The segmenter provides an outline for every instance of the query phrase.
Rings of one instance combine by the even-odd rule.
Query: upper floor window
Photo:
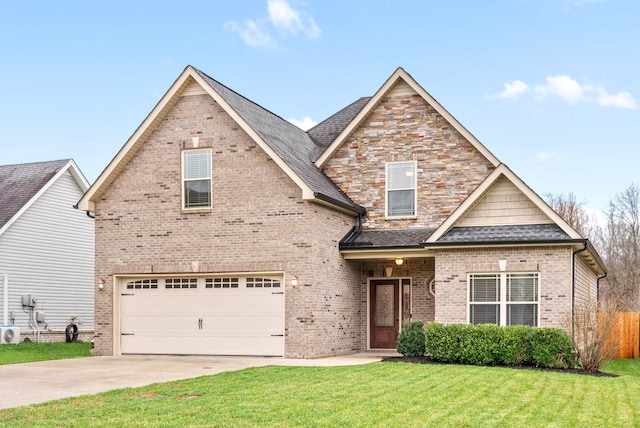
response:
[[[394,162],[386,164],[386,213],[387,217],[411,217],[416,215],[416,161],[408,161],[406,162]]]
[[[469,322],[473,324],[521,325],[538,326],[539,277],[537,273],[503,273],[499,274],[469,274]]]
[[[211,189],[212,185],[211,174],[211,149],[200,149],[183,151],[182,164],[183,198],[183,206],[185,209],[196,208],[207,208],[211,207]]]

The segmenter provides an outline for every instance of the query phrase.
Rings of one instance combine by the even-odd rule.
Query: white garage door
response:
[[[248,355],[284,356],[284,290],[282,278],[278,276],[257,276],[242,277],[214,277],[122,279],[121,284],[120,311],[121,350],[123,354]]]

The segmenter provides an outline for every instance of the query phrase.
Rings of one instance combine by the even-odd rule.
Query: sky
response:
[[[90,183],[95,180],[185,68],[190,64],[265,108],[305,128],[323,120],[360,97],[373,95],[398,66],[403,68],[488,149],[540,195],[573,193],[589,209],[605,211],[610,200],[633,183],[640,184],[640,144],[640,2],[633,0],[470,0],[432,1],[322,0],[161,1],[37,1],[27,2],[3,2],[0,12],[0,159],[1,165],[73,158]]]

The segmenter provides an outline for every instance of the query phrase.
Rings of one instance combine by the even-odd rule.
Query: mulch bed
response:
[[[597,371],[588,371],[580,368],[568,369],[562,369],[548,368],[529,366],[499,366],[502,367],[520,370],[529,370],[553,372],[602,377],[619,377],[619,375]],[[419,357],[390,356],[386,357],[383,357],[382,362],[396,362],[420,364],[450,364],[436,361],[427,356]]]

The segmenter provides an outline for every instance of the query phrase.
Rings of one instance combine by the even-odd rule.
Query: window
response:
[[[183,207],[186,209],[199,208],[207,208],[211,207],[211,149],[205,149],[203,150],[193,150],[183,151],[182,173],[183,187]]]
[[[386,204],[388,217],[406,217],[415,216],[416,212],[416,161],[409,161],[407,162],[399,162],[387,163],[386,168]]]
[[[538,273],[516,273],[512,274],[502,273],[500,274],[469,274],[469,321],[473,324],[481,324],[490,323],[500,325],[519,325],[538,326]]]
[[[180,289],[197,288],[197,278],[170,278],[165,280],[165,288],[170,289]]]
[[[210,288],[220,288],[218,289],[227,288],[238,288],[239,282],[239,278],[205,278],[205,288],[209,289]]]
[[[246,284],[247,288],[276,288],[280,287],[280,281],[275,279],[263,278],[258,278],[248,277]]]
[[[126,283],[126,288],[129,289],[157,289],[158,287],[158,280],[156,279],[144,279],[142,280],[130,281]]]

